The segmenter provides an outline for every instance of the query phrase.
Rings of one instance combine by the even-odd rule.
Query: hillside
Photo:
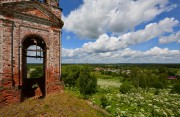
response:
[[[14,105],[12,105],[2,108],[0,108],[0,113],[1,117],[50,117],[48,116],[55,117],[97,117],[105,116],[103,113],[98,111],[90,106],[85,100],[81,99],[78,98],[71,94],[67,93],[63,92],[65,93],[53,94],[49,95],[44,99],[38,99],[32,98],[28,99],[22,103]]]

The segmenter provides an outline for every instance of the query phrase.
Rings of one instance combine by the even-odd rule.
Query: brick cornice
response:
[[[1,6],[0,7],[0,14],[4,15],[5,16],[13,16],[13,18],[16,18],[24,20],[38,23],[52,26],[59,28],[62,28],[64,24],[64,22],[50,11],[47,6],[47,8],[46,8],[43,3],[28,1],[24,1],[22,2],[12,3],[8,3],[4,4]],[[22,13],[23,10],[26,10],[31,8],[32,9],[37,9],[39,10],[46,15],[49,16],[49,19],[42,18],[35,15],[25,14],[27,13]],[[17,8],[20,8],[18,11]]]

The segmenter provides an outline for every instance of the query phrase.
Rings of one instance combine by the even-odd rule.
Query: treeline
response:
[[[149,88],[161,89],[168,88],[172,88],[171,93],[179,93],[180,95],[180,75],[177,74],[180,72],[179,66],[180,68],[180,64],[126,64],[128,65],[122,64],[116,64],[118,65],[112,64],[94,64],[88,65],[84,64],[78,65],[71,65],[67,64],[69,65],[63,65],[62,74],[63,81],[64,81],[66,86],[71,87],[78,87],[80,91],[81,90],[86,90],[86,87],[88,90],[92,89],[93,91],[81,91],[81,93],[84,92],[90,92],[86,94],[83,95],[91,94],[97,91],[94,87],[96,87],[97,83],[97,78],[96,80],[95,76],[91,73],[99,71],[102,75],[112,76],[108,78],[118,77],[120,81],[123,84],[120,86],[120,90],[124,93],[128,92],[132,88],[137,88],[139,87],[144,89],[148,92]],[[174,79],[169,79],[169,76],[174,76]],[[88,84],[88,83],[92,83],[93,84]]]
[[[172,63],[118,63],[116,64],[88,64],[89,66],[94,67],[110,68],[119,68],[124,67],[122,68],[127,67],[125,68],[130,67],[128,68],[134,67],[149,68],[157,68],[161,67],[172,68],[176,68],[180,69],[180,64]],[[82,66],[87,64],[61,64],[64,66],[75,65],[80,66],[78,65]]]

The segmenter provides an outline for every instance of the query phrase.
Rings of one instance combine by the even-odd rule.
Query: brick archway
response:
[[[48,94],[61,91],[64,87],[61,78],[61,31],[64,24],[61,18],[62,9],[58,5],[59,0],[44,0],[44,3],[38,1],[26,0],[27,1],[21,0],[5,0],[2,2],[0,2],[0,59],[0,106],[2,105],[21,102],[23,100],[27,97],[30,97],[34,95],[34,91],[32,88],[32,83],[39,83],[41,90],[41,94],[44,96]],[[35,42],[37,42],[37,46],[43,51],[43,68],[44,74],[42,79],[37,80],[33,80],[27,79],[27,50],[32,45],[36,45]],[[26,92],[30,91],[29,94]]]
[[[30,97],[37,96],[44,97],[46,94],[46,83],[45,85],[46,79],[46,73],[47,69],[46,64],[46,59],[47,45],[43,38],[39,35],[35,34],[31,34],[24,37],[22,44],[22,87],[21,96],[21,100],[23,100]],[[43,59],[43,63],[42,68],[43,66],[42,76],[37,78],[28,78],[27,75],[27,58],[30,58]],[[28,55],[28,52],[34,52],[37,54],[33,55]],[[32,49],[29,49],[29,47],[33,45],[36,47]],[[39,88],[39,91],[35,91],[38,90],[35,88]],[[39,87],[34,87],[34,85],[36,85]],[[38,49],[36,48],[39,47]]]

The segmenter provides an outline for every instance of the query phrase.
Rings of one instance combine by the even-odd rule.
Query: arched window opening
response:
[[[46,44],[42,37],[41,37],[38,35],[28,35],[24,40],[22,44],[22,97],[22,101],[26,98],[36,96],[40,98],[45,96],[45,90],[46,84],[45,86],[46,78]]]
[[[43,50],[42,48],[38,46],[33,45],[31,46],[27,49],[27,78],[42,78],[44,76],[43,69],[43,61],[44,57],[43,57],[44,55]]]

